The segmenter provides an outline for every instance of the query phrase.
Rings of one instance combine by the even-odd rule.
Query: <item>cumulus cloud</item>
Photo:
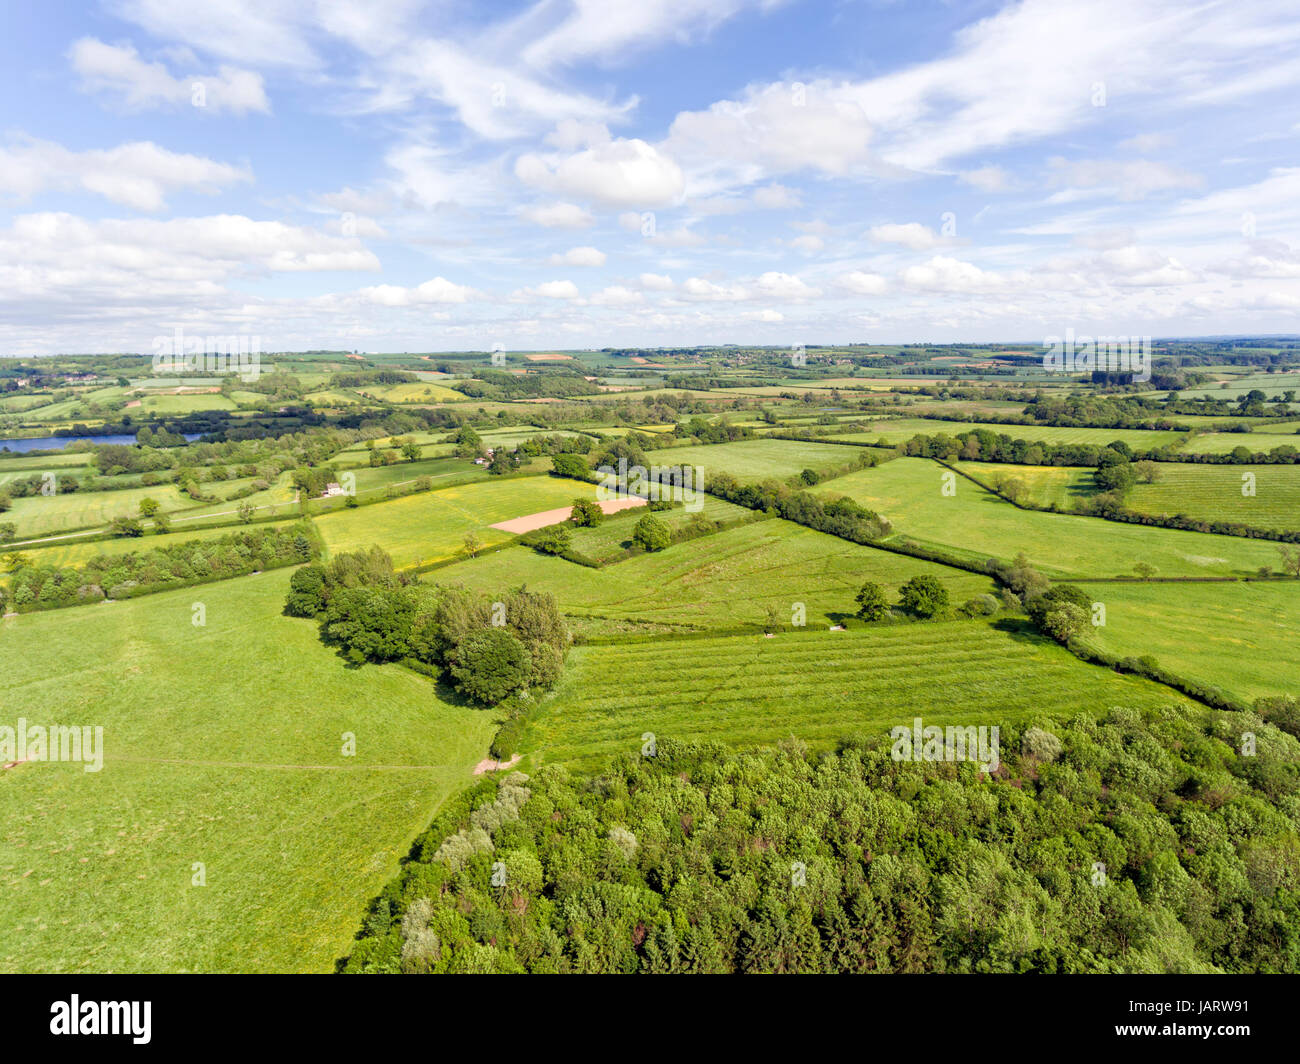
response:
[[[414,306],[432,304],[459,304],[482,298],[482,294],[471,287],[456,284],[439,276],[414,287],[405,287],[384,284],[361,289],[358,294],[363,299],[369,302],[390,307]]]
[[[837,278],[837,285],[855,294],[864,295],[879,295],[888,289],[888,281],[882,275],[861,271],[850,271]]]
[[[590,212],[572,203],[557,202],[555,203],[531,206],[523,209],[521,214],[525,219],[545,228],[561,228],[566,229],[587,228],[595,225],[595,218]]]
[[[684,190],[683,175],[677,163],[641,139],[618,139],[565,156],[550,156],[527,152],[516,161],[515,174],[524,183],[558,195],[574,197],[609,207],[648,207],[667,206],[680,200]]]
[[[593,247],[585,246],[572,248],[565,252],[551,255],[548,261],[552,265],[564,265],[584,267],[596,267],[603,266],[606,261],[606,254]]]
[[[954,293],[995,291],[1003,287],[1006,280],[997,274],[982,269],[970,263],[947,256],[934,256],[924,264],[908,267],[900,272],[900,281],[908,288],[923,290]]]
[[[44,189],[80,189],[98,194],[115,203],[143,211],[154,212],[164,209],[166,193],[180,188],[210,193],[235,183],[252,181],[249,171],[195,155],[174,153],[147,141],[123,144],[113,148],[75,152],[50,141],[23,139],[8,148],[0,148],[0,195],[12,195],[23,201]]]
[[[869,238],[876,242],[901,245],[912,250],[925,250],[950,242],[947,238],[942,237],[923,224],[913,222],[901,224],[885,224],[872,227],[868,232]]]

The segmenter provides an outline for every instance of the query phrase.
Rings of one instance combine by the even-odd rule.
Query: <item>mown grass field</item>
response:
[[[48,496],[36,495],[13,499],[13,506],[2,518],[15,524],[18,539],[100,526],[120,516],[139,517],[139,503],[146,498],[152,498],[159,502],[163,510],[171,512],[197,505],[174,485],[168,484],[114,491],[78,492]]]
[[[621,556],[632,546],[631,539],[636,524],[646,511],[640,507],[606,516],[598,526],[576,528],[572,535],[572,548],[594,561],[602,562]],[[710,496],[700,496],[700,508],[694,512],[681,508],[656,512],[654,516],[675,532],[688,525],[697,513],[712,521],[726,523],[753,516],[753,511]]]
[[[1261,565],[1276,565],[1278,557],[1273,545],[1263,541],[1132,525],[1092,518],[1021,510],[961,476],[954,475],[955,496],[942,495],[943,474],[952,472],[934,461],[902,457],[875,468],[849,474],[811,489],[820,495],[848,495],[892,520],[895,539],[902,535],[920,543],[943,547],[975,561],[994,556],[1008,561],[1023,551],[1047,576],[1098,577],[1132,576],[1135,563],[1143,562],[1155,566],[1159,577],[1253,575]]]
[[[854,595],[866,580],[881,583],[895,600],[898,587],[914,575],[931,574],[942,580],[955,605],[994,588],[990,578],[863,546],[775,518],[673,545],[662,552],[645,554],[596,570],[522,548],[500,551],[434,571],[426,579],[443,584],[461,583],[486,590],[525,583],[531,590],[551,592],[579,629],[597,633],[639,630],[734,628],[762,625],[771,606],[782,624],[791,624],[795,603],[803,603],[808,625],[827,627],[855,613]]]
[[[451,558],[463,552],[465,535],[473,531],[485,548],[512,540],[513,535],[488,527],[505,520],[572,504],[576,498],[595,499],[596,486],[546,475],[506,479],[492,478],[351,509],[341,509],[316,518],[316,523],[331,554],[379,545],[389,552],[397,566],[425,564]]]
[[[1086,590],[1106,606],[1106,626],[1090,629],[1085,641],[1111,653],[1126,656],[1152,655],[1171,672],[1219,687],[1244,700],[1280,694],[1300,695],[1300,669],[1297,665],[1296,633],[1300,628],[1300,585],[1293,581],[1162,585],[1152,584],[1082,584]]]
[[[1116,441],[1122,441],[1139,451],[1176,442],[1182,434],[1174,432],[1160,431],[1063,427],[1039,425],[1015,425],[954,421],[920,418],[875,421],[868,432],[838,435],[834,438],[858,442],[875,442],[882,439],[891,445],[904,442],[916,435],[934,435],[945,434],[954,437],[961,433],[981,429],[1029,442],[1044,441],[1065,444],[1090,444],[1102,447]]]
[[[769,744],[794,736],[819,746],[861,736],[886,742],[890,728],[921,716],[925,723],[1004,726],[1016,721],[1062,718],[1119,705],[1146,708],[1182,701],[1160,685],[1088,666],[1063,649],[1025,631],[1014,622],[965,621],[925,623],[845,631],[652,641],[575,648],[562,683],[537,712],[526,741],[533,765],[555,761],[598,764],[617,754],[640,752],[646,732],[662,738],[719,740],[734,746]]]
[[[350,668],[319,640],[315,624],[281,616],[288,570],[119,603],[11,617],[0,626],[0,666],[6,678],[5,723],[103,725],[106,762],[98,774],[73,764],[29,763],[0,773],[0,887],[0,971],[328,971],[347,950],[367,902],[397,870],[398,861],[447,795],[467,784],[495,729],[492,713],[442,703],[429,680],[395,666]],[[195,600],[206,605],[206,627],[190,624]],[[343,733],[356,735],[356,757],[342,757]],[[206,886],[191,886],[195,861],[205,865]]]
[[[1179,448],[1180,452],[1211,454],[1228,454],[1239,447],[1243,447],[1252,453],[1267,453],[1280,446],[1289,446],[1300,450],[1300,434],[1272,433],[1257,431],[1246,433],[1203,433],[1192,438],[1183,446]]]
[[[810,468],[818,472],[830,471],[848,464],[857,456],[855,450],[841,445],[767,439],[748,439],[725,444],[673,447],[647,453],[647,462],[659,466],[691,465],[703,468],[706,486],[711,475],[728,473],[743,481],[755,481],[770,477],[785,478]]]
[[[91,557],[102,555],[119,555],[134,552],[144,552],[198,539],[214,539],[239,531],[245,527],[237,522],[233,524],[187,530],[185,525],[174,526],[174,530],[166,535],[157,535],[151,529],[143,537],[135,538],[128,537],[90,540],[76,538],[60,539],[46,545],[19,548],[34,564],[60,567],[84,565]],[[281,522],[258,523],[254,528],[282,527],[293,522],[291,518]]]
[[[1024,484],[1024,494],[1020,501],[1027,505],[1045,508],[1055,505],[1062,509],[1070,509],[1079,501],[1096,494],[1092,469],[1076,467],[1037,466],[961,461],[956,467],[985,486],[994,487],[1005,479],[1016,478]]]
[[[1255,466],[1158,463],[1156,482],[1136,485],[1128,495],[1127,504],[1137,511],[1171,515],[1184,514],[1197,519],[1230,521],[1267,529],[1300,530],[1300,465],[1269,465]],[[1243,489],[1252,487],[1250,481],[1242,478],[1248,474],[1253,480],[1254,496],[1243,494]]]

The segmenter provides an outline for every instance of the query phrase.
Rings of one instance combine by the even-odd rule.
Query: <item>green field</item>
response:
[[[494,730],[493,714],[445,704],[427,679],[395,666],[351,668],[320,642],[314,623],[280,616],[289,572],[279,571],[132,601],[11,617],[0,628],[0,663],[6,678],[6,723],[103,725],[105,762],[97,774],[74,764],[35,763],[0,772],[0,918],[5,928],[0,963],[2,971],[326,971],[346,952],[367,902],[394,873],[400,857],[446,796],[467,783]],[[344,732],[356,734],[356,757],[340,756]],[[206,606],[206,627],[190,624],[195,601]],[[191,886],[195,861],[206,866],[206,886]]]
[[[173,484],[113,491],[79,492],[49,496],[36,495],[13,499],[13,506],[4,516],[4,520],[14,522],[18,539],[101,526],[120,516],[139,517],[139,502],[148,497],[160,502],[163,510],[170,512],[197,505]],[[205,492],[211,486],[203,485]]]
[[[914,575],[931,574],[942,580],[955,604],[994,589],[990,578],[859,545],[778,519],[741,526],[596,570],[524,549],[503,550],[434,571],[427,579],[442,584],[458,583],[488,589],[525,583],[532,590],[554,593],[563,611],[577,620],[576,628],[596,632],[644,629],[699,628],[737,628],[763,625],[768,607],[775,609],[780,623],[790,624],[795,603],[804,603],[807,625],[827,627],[855,613],[854,594],[868,580],[879,582],[892,594]]]
[[[1047,576],[1098,577],[1131,576],[1136,562],[1155,566],[1159,577],[1253,575],[1261,565],[1276,565],[1279,557],[1272,545],[1263,541],[1132,525],[1092,518],[1021,510],[963,477],[954,476],[955,496],[943,496],[943,473],[951,473],[935,461],[904,457],[875,468],[857,472],[811,489],[820,495],[847,495],[890,518],[896,534],[979,561],[990,556],[1010,560],[1023,551]]]
[[[1300,696],[1300,677],[1295,650],[1297,630],[1300,626],[1300,585],[1293,581],[1251,582],[1163,585],[1130,583],[1082,585],[1106,607],[1106,626],[1091,629],[1085,641],[1115,655],[1134,656],[1150,655],[1175,674],[1220,687],[1243,700],[1282,694]]]
[[[946,434],[954,438],[961,433],[981,429],[1029,442],[1046,441],[1062,444],[1089,444],[1102,447],[1116,441],[1123,441],[1136,451],[1175,443],[1181,436],[1180,432],[1162,431],[1062,427],[1042,425],[1015,425],[954,421],[920,418],[875,421],[867,432],[836,435],[835,438],[856,442],[875,442],[882,439],[890,444],[902,443],[917,435],[933,435]]]
[[[958,469],[985,486],[992,487],[1009,478],[1017,479],[1024,484],[1024,495],[1020,500],[1023,504],[1048,509],[1053,505],[1063,510],[1070,510],[1078,502],[1096,494],[1092,469],[1079,467],[1029,466],[1006,463],[988,463],[964,461],[957,463]]]
[[[706,486],[710,476],[727,472],[742,481],[755,481],[770,477],[786,478],[808,468],[820,472],[833,470],[851,463],[857,456],[856,449],[842,445],[767,439],[750,439],[722,444],[676,447],[647,452],[647,462],[659,466],[691,465],[702,468]]]
[[[645,511],[639,507],[606,516],[598,526],[576,528],[572,535],[572,545],[575,550],[588,558],[602,563],[621,556],[632,546],[631,538],[635,526]],[[711,496],[700,496],[700,508],[695,512],[714,522],[727,523],[754,516],[752,511]],[[657,512],[655,516],[674,532],[688,525],[696,514],[682,508]]]
[[[967,621],[924,623],[844,631],[654,641],[575,648],[561,686],[536,713],[528,742],[535,762],[601,763],[615,754],[641,751],[646,736],[719,740],[734,746],[773,743],[792,736],[824,746],[855,735],[886,738],[889,728],[921,716],[926,723],[1002,726],[1027,718],[1106,710],[1112,706],[1155,707],[1182,701],[1161,685],[1095,668],[1011,622]]]
[[[351,509],[344,509],[321,516],[315,521],[331,554],[378,544],[389,552],[397,566],[425,564],[451,558],[463,552],[465,535],[473,531],[486,548],[512,540],[514,535],[488,527],[507,520],[572,504],[576,498],[595,499],[596,485],[547,476],[502,479],[494,478]]]
[[[1288,446],[1300,450],[1300,434],[1272,433],[1253,431],[1249,433],[1205,433],[1195,436],[1178,450],[1190,453],[1227,454],[1242,446],[1251,453],[1267,453],[1277,447]]]
[[[1271,465],[1255,466],[1158,463],[1155,483],[1135,485],[1125,501],[1133,509],[1154,514],[1185,515],[1196,519],[1226,521],[1275,530],[1300,530],[1300,465]],[[1243,495],[1243,489],[1253,487],[1247,476],[1253,478],[1254,495]]]

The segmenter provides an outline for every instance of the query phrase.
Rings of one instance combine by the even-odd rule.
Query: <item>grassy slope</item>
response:
[[[735,528],[595,570],[521,548],[493,553],[435,571],[429,578],[437,583],[459,583],[488,589],[524,583],[532,590],[553,592],[565,612],[578,618],[607,618],[607,622],[593,625],[600,631],[634,626],[616,622],[699,628],[733,628],[764,623],[767,606],[775,608],[784,624],[790,622],[794,602],[804,602],[808,626],[825,626],[855,611],[854,596],[865,580],[881,582],[892,593],[915,574],[933,573],[948,587],[951,598],[958,603],[994,587],[988,578],[859,545],[777,519]]]
[[[319,641],[314,623],[279,616],[289,573],[282,571],[132,601],[7,619],[0,630],[0,665],[6,677],[6,722],[103,725],[107,761],[99,774],[66,764],[30,764],[0,773],[0,921],[7,930],[0,948],[0,970],[324,971],[347,949],[365,903],[383,885],[444,796],[464,785],[494,732],[493,714],[441,703],[428,680],[394,666],[351,669]],[[357,736],[356,758],[340,757],[342,732]],[[191,887],[191,864],[206,864],[207,886]],[[206,604],[206,628],[190,624],[193,601]]]
[[[355,509],[346,509],[317,518],[317,525],[331,553],[358,549],[377,543],[390,553],[398,566],[432,562],[452,557],[462,552],[464,536],[472,530],[484,545],[500,544],[514,537],[489,526],[509,519],[572,504],[577,497],[595,498],[596,486],[555,477],[539,476],[501,480],[495,479],[419,494]]]
[[[1164,687],[1086,665],[1059,647],[1022,631],[1017,622],[960,621],[880,627],[853,631],[652,642],[576,648],[562,684],[536,716],[529,739],[533,761],[599,762],[617,753],[640,750],[646,731],[661,737],[718,739],[737,746],[775,742],[792,735],[823,745],[853,735],[880,734],[919,715],[928,723],[1003,725],[1026,716],[1057,713],[1063,716],[1120,705],[1146,707],[1181,701]]]
[[[758,480],[768,477],[788,477],[807,468],[823,471],[846,465],[854,459],[856,451],[842,445],[763,439],[750,439],[724,444],[678,447],[648,452],[647,461],[660,466],[689,465],[703,467],[706,487],[711,474],[729,473],[741,480]]]
[[[1262,528],[1281,530],[1300,530],[1300,466],[1288,465],[1242,466],[1159,463],[1156,483],[1136,485],[1126,501],[1134,510],[1158,514],[1184,514],[1197,519],[1231,521]],[[1242,495],[1244,473],[1254,474],[1255,496]]]
[[[1051,576],[1098,577],[1131,576],[1135,562],[1152,563],[1160,576],[1253,575],[1261,565],[1278,565],[1276,548],[1264,541],[1130,525],[1098,519],[1020,510],[962,477],[956,477],[956,495],[947,498],[940,493],[944,466],[924,459],[903,458],[831,481],[813,490],[821,494],[847,494],[890,518],[898,535],[967,553],[973,558],[993,556],[1009,560],[1022,550],[1039,569]]]
[[[1183,676],[1218,686],[1246,700],[1283,693],[1300,696],[1300,670],[1296,666],[1295,634],[1300,625],[1300,592],[1294,582],[1274,583],[1251,582],[1222,585],[1083,584],[1097,600],[1106,604],[1106,626],[1091,630],[1086,641],[1114,654],[1130,656],[1152,655],[1165,667]]]

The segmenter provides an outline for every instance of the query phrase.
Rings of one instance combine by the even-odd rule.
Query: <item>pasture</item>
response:
[[[1159,577],[1253,575],[1261,565],[1277,564],[1277,552],[1269,542],[1125,524],[1094,518],[1020,510],[972,482],[954,474],[954,496],[943,495],[945,467],[927,459],[901,458],[871,469],[856,472],[811,489],[820,496],[846,495],[891,519],[895,535],[943,548],[977,563],[990,556],[1009,561],[1023,551],[1034,565],[1051,577],[1108,577],[1133,575],[1135,563],[1155,565]]]
[[[579,498],[595,499],[596,485],[542,475],[502,479],[493,477],[465,484],[355,508],[338,509],[315,520],[331,554],[369,547],[373,543],[385,548],[399,567],[432,563],[457,556],[464,551],[464,536],[472,531],[486,548],[514,539],[510,534],[489,528],[494,523],[566,505]]]
[[[1138,452],[1177,442],[1183,434],[1170,431],[1107,429],[949,421],[921,418],[874,421],[869,431],[834,436],[843,440],[874,443],[881,440],[892,445],[904,442],[917,435],[935,435],[944,434],[954,437],[961,433],[979,429],[1029,442],[1049,442],[1061,444],[1088,444],[1103,447],[1120,440]]]
[[[1201,520],[1236,522],[1256,527],[1277,530],[1300,530],[1300,465],[1271,465],[1255,466],[1158,463],[1156,482],[1136,485],[1127,496],[1127,505],[1136,510],[1155,514],[1184,515]]]
[[[1139,583],[1081,585],[1106,607],[1106,625],[1088,630],[1085,642],[1117,656],[1153,655],[1162,666],[1176,674],[1219,687],[1247,702],[1259,697],[1285,694],[1300,697],[1300,672],[1296,665],[1296,632],[1300,625],[1300,583],[1280,580],[1166,585]]]
[[[819,472],[830,471],[851,463],[857,456],[855,449],[841,445],[770,439],[748,439],[723,444],[680,446],[647,452],[647,462],[659,466],[692,465],[703,469],[706,486],[710,476],[727,472],[742,481],[758,481],[769,477],[786,478],[809,468]]]
[[[426,580],[489,589],[526,583],[531,590],[551,592],[578,629],[596,634],[630,631],[729,629],[763,626],[770,607],[781,624],[790,625],[796,604],[802,602],[809,627],[841,623],[857,611],[854,596],[865,581],[880,582],[895,600],[898,587],[914,575],[931,574],[942,581],[955,605],[994,588],[990,578],[853,543],[778,519],[769,519],[677,544],[660,552],[640,555],[597,570],[522,548],[495,552],[434,571]]]
[[[889,729],[921,716],[926,724],[997,725],[1068,718],[1082,711],[1104,712],[1112,706],[1155,707],[1183,701],[1162,685],[1094,668],[1014,622],[973,620],[876,627],[854,630],[651,641],[574,648],[562,683],[535,714],[526,743],[532,765],[551,762],[599,764],[620,753],[639,753],[649,732],[660,738],[719,740],[734,746],[772,744],[792,736],[825,748],[845,738],[866,738],[887,745]]]
[[[349,667],[319,640],[315,624],[280,615],[290,572],[279,571],[130,601],[7,618],[0,629],[0,664],[6,676],[6,722],[103,726],[104,765],[98,773],[71,763],[30,763],[0,772],[0,918],[6,930],[0,953],[2,971],[327,971],[346,950],[366,904],[397,869],[398,860],[447,795],[465,784],[494,731],[493,714],[441,702],[429,680],[395,666]],[[190,624],[195,600],[207,606],[205,627]],[[356,756],[342,756],[343,733],[356,735]],[[197,862],[202,865],[206,885],[194,885]]]

